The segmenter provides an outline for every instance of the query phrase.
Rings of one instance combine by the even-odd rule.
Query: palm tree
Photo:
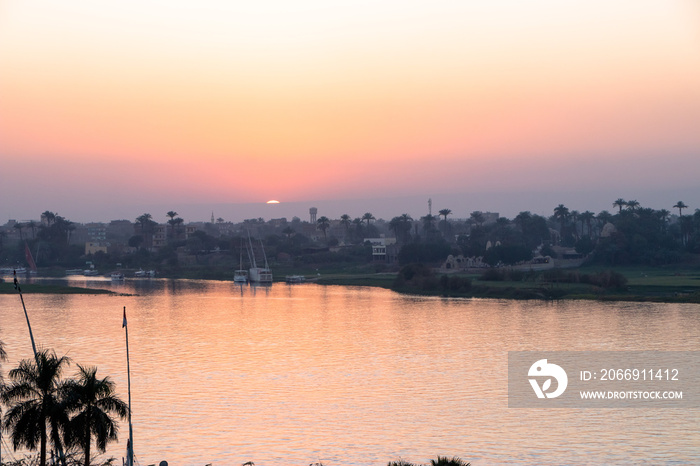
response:
[[[347,214],[343,214],[340,218],[340,224],[344,226],[345,230],[346,237],[351,223],[351,217]]]
[[[148,213],[145,213],[136,218],[136,222],[140,227],[142,235],[144,234],[144,231],[149,222],[152,221],[152,215]]]
[[[430,235],[434,228],[433,222],[436,220],[436,217],[431,214],[428,214],[420,219],[423,221],[423,226],[426,233],[426,237]]]
[[[136,224],[140,225],[141,235],[143,239],[144,248],[149,249],[152,247],[153,237],[153,231],[154,227],[157,223],[152,220],[152,215],[149,213],[145,213],[140,216],[136,218]]]
[[[64,368],[71,361],[65,356],[58,358],[54,351],[42,350],[36,354],[35,360],[21,360],[18,367],[9,372],[10,384],[3,389],[1,399],[10,407],[4,417],[4,428],[10,429],[14,450],[22,446],[34,451],[39,443],[40,453],[40,466],[46,466],[47,441],[49,434],[55,447],[61,447],[61,434],[65,435],[68,422],[68,416],[63,398],[65,382],[60,379]]]
[[[670,217],[671,212],[665,209],[660,209],[662,210],[657,211],[657,214],[662,223],[662,231],[666,231],[666,225],[668,221],[669,215]]]
[[[638,201],[634,200],[631,200],[627,201],[627,208],[631,211],[635,211],[638,207],[639,209],[640,204]]]
[[[371,220],[375,220],[375,217],[370,213],[368,212],[363,215],[362,220],[366,220],[367,222],[367,226],[369,226]]]
[[[617,200],[613,202],[613,207],[618,207],[619,209],[619,213],[621,213],[622,208],[626,206],[628,202],[621,198],[618,198]]]
[[[588,236],[590,239],[592,232],[591,223],[594,218],[595,218],[595,214],[592,212],[587,210],[579,215],[579,218],[582,223],[582,226],[585,222],[587,229]]]
[[[554,210],[554,217],[560,220],[560,234],[563,238],[564,233],[565,223],[569,216],[569,209],[562,204],[559,204]]]
[[[1,340],[0,343],[0,362],[5,361],[6,361],[6,352],[4,348],[4,344]],[[4,387],[3,386],[3,381],[2,372],[0,369],[0,388]],[[1,410],[0,413],[1,415]]]
[[[446,457],[442,457],[438,455],[437,460],[431,458],[430,466],[469,466],[471,464],[457,457],[450,458]]]
[[[580,213],[576,210],[572,210],[569,214],[570,218],[572,219],[573,225],[574,235],[577,240],[578,240],[578,232],[577,223],[579,219]],[[583,227],[582,225],[582,229],[583,231]]]
[[[687,208],[689,207],[682,201],[678,201],[673,207],[674,208],[678,208],[679,210],[679,217],[682,217],[682,209]]]
[[[184,223],[183,219],[179,217],[171,219],[167,223],[171,225],[171,238],[176,239],[179,237],[179,229],[178,227]]]
[[[98,450],[104,454],[108,442],[117,440],[118,426],[113,416],[115,414],[122,419],[126,418],[128,411],[128,406],[115,395],[114,383],[107,377],[99,380],[96,376],[97,367],[83,367],[78,365],[79,371],[77,380],[71,380],[66,383],[68,412],[75,413],[69,424],[72,442],[80,446],[84,452],[84,466],[90,466],[90,453],[93,435]]]
[[[610,222],[613,216],[607,210],[603,210],[597,215],[597,219],[604,225],[609,222]]]
[[[439,215],[443,216],[445,218],[444,219],[441,223],[443,227],[442,226],[443,233],[446,237],[448,234],[449,226],[447,222],[447,216],[452,214],[452,211],[449,209],[443,209],[439,211]]]
[[[24,240],[23,239],[22,231],[25,226],[23,223],[19,222],[18,222],[14,224],[14,228],[18,230],[19,231],[20,239],[20,240]]]
[[[470,220],[474,223],[475,223],[480,227],[482,226],[485,220],[485,218],[482,212],[480,211],[475,211],[470,214]]]
[[[443,209],[439,211],[439,215],[443,216],[444,217],[444,221],[447,222],[447,216],[452,214],[452,211],[449,209]]]
[[[330,219],[325,216],[321,216],[317,221],[317,228],[322,230],[324,234],[324,239],[327,239],[327,231],[330,226]]]
[[[33,220],[30,220],[25,226],[29,228],[32,232],[32,238],[35,238],[37,225]]]
[[[171,226],[171,237],[174,236],[174,229],[175,225],[174,223],[174,219],[178,214],[177,212],[173,211],[167,211],[166,216],[170,218],[168,222]]]
[[[47,226],[49,226],[55,221],[56,215],[56,214],[52,212],[47,210],[41,214],[42,219],[45,219],[46,221]]]

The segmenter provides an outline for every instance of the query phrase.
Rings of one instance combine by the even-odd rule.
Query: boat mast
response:
[[[250,252],[251,258],[252,268],[256,269],[257,267],[255,256],[249,230],[248,231],[248,237],[250,248]]]
[[[262,239],[260,239],[261,248],[264,256],[265,268],[265,269],[269,269],[267,260],[265,250],[264,252],[264,247]]]
[[[14,288],[18,291],[24,311],[29,333],[33,350],[33,352],[37,365],[37,369],[39,369],[39,361],[33,334],[28,316],[21,289],[17,277],[16,270],[13,271],[14,279]]]

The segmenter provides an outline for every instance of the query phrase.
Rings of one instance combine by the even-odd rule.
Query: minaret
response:
[[[215,223],[215,219],[213,211],[212,210],[211,218],[211,222],[212,224]]]
[[[316,223],[317,209],[316,207],[312,207],[309,209],[310,217],[310,223],[314,224]]]
[[[429,215],[432,215],[432,200],[430,197],[428,200],[429,211]]]

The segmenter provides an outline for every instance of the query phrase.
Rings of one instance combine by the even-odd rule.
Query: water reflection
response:
[[[78,295],[26,295],[36,339],[82,364],[97,364],[101,373],[113,377],[123,395],[126,387],[122,306],[128,307],[136,450],[143,465],[166,459],[172,464],[240,464],[248,460],[267,465],[307,464],[321,460],[326,464],[382,465],[398,457],[421,463],[438,454],[458,455],[477,464],[519,463],[528,464],[669,462],[700,463],[698,412],[667,410],[520,410],[507,408],[507,352],[514,350],[700,350],[700,326],[697,305],[671,305],[570,302],[553,303],[411,297],[371,288],[276,284],[262,288],[212,281],[149,279],[128,279],[117,289],[132,296]],[[0,296],[1,337],[6,343],[12,366],[17,359],[32,356],[22,312],[15,295]],[[115,289],[109,281],[70,277],[71,285]],[[109,451],[120,459],[127,429],[122,429],[121,443]]]

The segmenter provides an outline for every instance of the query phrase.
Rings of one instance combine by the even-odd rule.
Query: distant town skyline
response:
[[[603,191],[553,193],[547,192],[440,194],[428,196],[407,196],[403,197],[332,200],[313,200],[275,204],[259,203],[219,203],[197,204],[192,203],[166,204],[116,205],[107,208],[95,204],[87,211],[83,205],[73,209],[68,205],[47,198],[45,206],[21,213],[10,209],[5,218],[0,218],[0,224],[13,220],[20,221],[39,220],[41,213],[48,210],[77,223],[106,222],[114,220],[128,220],[132,222],[143,213],[150,213],[158,223],[165,223],[168,219],[167,212],[174,211],[186,222],[211,222],[212,212],[215,219],[222,218],[227,222],[239,223],[246,219],[261,218],[267,220],[285,217],[290,222],[295,215],[303,221],[309,221],[309,209],[315,206],[318,210],[317,217],[325,216],[333,220],[346,213],[355,219],[370,211],[377,219],[389,220],[406,212],[416,220],[428,213],[428,200],[432,199],[432,214],[438,216],[438,211],[446,208],[452,211],[450,219],[467,219],[472,211],[494,212],[511,219],[523,210],[549,218],[557,205],[563,204],[572,210],[589,210],[597,214],[604,210],[614,213],[618,210],[612,205],[616,199],[635,200],[643,207],[669,210],[673,216],[678,213],[672,206],[681,201],[688,205],[690,214],[700,207],[700,187],[693,189],[680,189],[624,195],[615,190]],[[53,208],[48,205],[60,206],[64,208]]]
[[[207,221],[211,213],[235,221],[250,217],[305,217],[305,210],[316,204],[328,217],[372,211],[378,218],[398,214],[425,215],[427,198],[461,217],[473,210],[492,210],[512,218],[521,209],[548,215],[555,204],[566,203],[571,209],[609,210],[616,197],[631,198],[653,208],[668,208],[680,199],[695,209],[700,173],[700,2],[693,0],[591,0],[584,2],[498,0],[477,2],[322,1],[318,0],[242,2],[184,0],[164,3],[29,0],[3,3],[0,21],[0,187],[0,219],[24,219],[49,209],[77,222],[131,219],[147,211],[159,219],[161,209],[179,211],[187,221]],[[264,205],[275,198],[280,205]]]

